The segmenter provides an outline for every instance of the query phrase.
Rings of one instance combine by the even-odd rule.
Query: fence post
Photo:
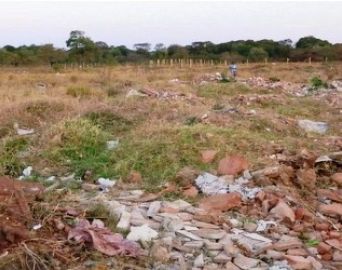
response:
[[[153,67],[153,60],[150,60],[149,62],[149,66],[152,67]]]
[[[192,59],[190,57],[189,62],[189,67],[192,68]]]
[[[325,61],[327,64],[328,60],[328,57],[325,57]]]
[[[248,67],[249,64],[249,59],[247,57],[246,63]]]
[[[289,64],[289,60],[291,59],[287,58],[286,60],[287,64]]]
[[[311,57],[309,57],[309,64],[311,64]]]
[[[265,60],[265,64],[269,63],[268,62],[268,58],[266,56]]]
[[[170,59],[170,66],[173,66],[173,59]]]

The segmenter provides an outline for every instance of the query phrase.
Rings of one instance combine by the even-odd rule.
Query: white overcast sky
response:
[[[294,41],[303,36],[311,35],[337,43],[342,43],[342,2],[327,2],[295,1],[287,2],[279,1],[269,2],[251,1],[247,2],[219,1],[108,1],[41,1],[37,2],[29,1],[0,1],[0,47],[9,44],[16,46],[26,44],[39,44],[52,43],[59,47],[65,47],[65,42],[71,30],[82,30],[95,41],[103,41],[113,45],[126,45],[130,47],[135,43],[148,42],[154,44],[160,42],[167,44],[189,44],[194,41],[211,41],[215,43],[241,39],[262,39],[267,38],[277,40],[290,38]]]

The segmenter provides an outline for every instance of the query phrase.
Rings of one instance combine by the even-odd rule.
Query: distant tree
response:
[[[69,38],[66,42],[67,46],[70,50],[69,51],[69,55],[71,60],[75,60],[79,63],[84,62],[94,62],[96,59],[97,48],[94,42],[88,37],[86,37],[84,32],[79,30],[75,30],[70,32],[70,34]]]
[[[151,44],[149,43],[136,43],[135,45],[134,43],[134,48],[138,51],[136,52],[141,51],[149,52],[151,48]]]
[[[296,48],[300,49],[315,48],[319,47],[332,46],[332,44],[325,40],[323,40],[316,38],[313,36],[308,36],[306,37],[300,38],[296,44]]]
[[[153,56],[156,58],[162,58],[166,57],[167,49],[163,43],[158,43],[155,45],[154,52]]]
[[[185,58],[189,56],[188,51],[185,47],[178,45],[173,44],[175,45],[170,45],[167,50],[167,53],[170,58]]]
[[[257,47],[253,47],[253,49],[252,47],[249,53],[249,59],[253,61],[261,61],[265,59],[267,56],[268,58],[268,53],[262,48]]]

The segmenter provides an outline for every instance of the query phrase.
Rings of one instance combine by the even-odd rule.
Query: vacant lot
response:
[[[0,174],[18,178],[29,165],[34,169],[25,181],[41,183],[45,186],[53,185],[58,180],[46,181],[54,175],[59,180],[74,174],[71,178],[59,186],[60,193],[46,194],[42,202],[53,210],[44,213],[44,209],[31,209],[35,221],[42,224],[45,229],[53,223],[46,222],[54,209],[74,206],[80,193],[84,192],[78,179],[93,184],[100,177],[118,180],[117,185],[125,189],[138,188],[155,194],[171,183],[175,183],[176,191],[163,193],[161,199],[185,198],[178,188],[183,188],[176,174],[186,166],[200,172],[206,171],[216,175],[219,161],[227,155],[238,155],[247,159],[250,172],[279,164],[277,156],[294,157],[303,149],[318,156],[342,150],[342,112],[341,93],[332,88],[314,87],[311,79],[316,77],[327,83],[342,80],[342,64],[269,64],[240,65],[237,81],[216,79],[222,73],[226,76],[226,67],[195,67],[191,68],[167,67],[101,67],[93,69],[52,71],[46,68],[1,68],[0,76]],[[94,263],[104,260],[101,254],[82,253],[73,246],[61,247],[56,244],[59,256],[54,257],[59,264],[46,258],[47,251],[41,246],[36,249],[34,255],[21,246],[21,250],[15,251],[16,246],[3,265],[4,269],[10,269],[9,262],[20,263],[19,257],[26,255],[28,269],[46,269],[41,265],[54,265],[52,269],[61,267],[61,263],[81,266],[86,261]],[[304,119],[327,123],[328,129],[323,133],[307,132],[298,126],[298,121]],[[92,218],[102,217],[109,228],[112,221],[107,219],[106,209],[92,209]],[[212,162],[204,162],[200,152],[211,149],[217,152]],[[295,185],[296,192],[301,196],[314,191],[307,187],[302,189]],[[135,269],[129,262],[121,262],[117,269]],[[43,232],[54,241],[62,240],[63,234],[55,238],[51,230]],[[149,259],[144,258],[141,263],[142,270],[153,265]],[[92,190],[88,196],[88,204],[97,193]],[[327,188],[327,184],[319,182],[314,187]],[[196,205],[198,196],[187,200]],[[38,260],[36,268],[31,267],[34,260]],[[106,269],[106,264],[102,264],[98,269]],[[334,168],[331,174],[341,170]],[[68,257],[71,249],[74,256]]]

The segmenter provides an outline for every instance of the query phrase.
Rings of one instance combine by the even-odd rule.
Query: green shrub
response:
[[[91,89],[87,87],[73,86],[72,86],[68,88],[66,93],[71,96],[76,97],[82,97],[91,95],[92,93]]]
[[[310,79],[310,83],[312,90],[317,90],[321,88],[327,88],[327,82],[323,81],[320,77],[316,76]]]

